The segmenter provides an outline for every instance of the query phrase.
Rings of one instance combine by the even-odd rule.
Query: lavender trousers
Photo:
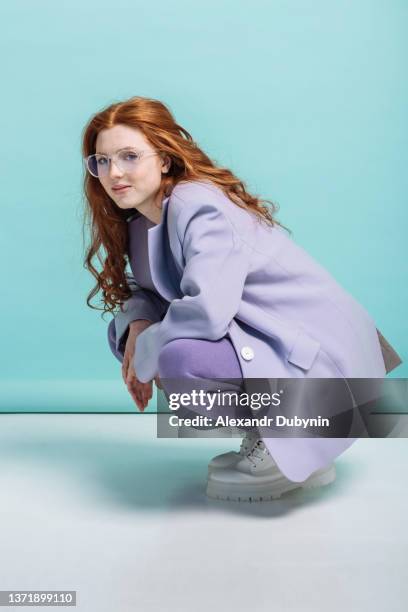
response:
[[[217,397],[216,392],[229,392],[237,396],[244,391],[244,384],[242,370],[234,348],[229,338],[225,337],[215,341],[203,339],[191,339],[187,338],[174,340],[165,345],[160,354],[158,365],[159,375],[165,392],[167,396],[171,393],[188,393],[194,390],[202,390],[208,393],[213,393]],[[178,416],[189,417],[193,413],[210,417],[215,421],[218,416],[227,416],[231,418],[248,418],[252,416],[250,408],[236,403],[231,404],[214,401],[209,411],[207,403],[185,408],[181,406],[177,412]],[[206,429],[199,425],[196,429]]]
[[[242,370],[231,341],[226,337],[213,341],[203,339],[183,338],[174,340],[165,345],[160,354],[159,361],[159,378],[180,378],[184,377],[191,378],[217,378],[242,379]],[[111,350],[118,360],[123,361],[125,338],[120,349],[116,350],[115,344],[114,319],[109,323],[108,336],[109,344]]]

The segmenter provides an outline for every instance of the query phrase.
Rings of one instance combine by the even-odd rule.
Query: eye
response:
[[[139,156],[137,153],[133,152],[125,152],[123,155],[123,159],[127,160],[128,161],[135,161],[137,160]]]
[[[99,166],[102,166],[106,164],[107,162],[107,158],[103,156],[96,158],[96,161]]]

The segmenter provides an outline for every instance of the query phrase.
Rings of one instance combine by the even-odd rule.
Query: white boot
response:
[[[254,429],[246,430],[239,449],[238,451],[231,451],[218,455],[211,459],[208,465],[208,471],[209,475],[214,469],[219,469],[232,468],[251,451],[254,445],[259,438],[259,433],[256,428]],[[274,464],[272,457],[271,460]],[[277,466],[275,465],[277,470]]]
[[[336,474],[335,467],[333,463],[316,471],[304,481],[300,482],[291,481],[282,474],[277,467],[263,441],[258,439],[251,450],[231,468],[227,468],[214,470],[209,474],[206,493],[209,498],[236,501],[267,501],[278,498],[286,492],[299,488],[307,489],[328,484],[335,480]]]

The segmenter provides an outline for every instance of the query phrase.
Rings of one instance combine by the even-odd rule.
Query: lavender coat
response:
[[[278,378],[382,378],[402,361],[377,330],[375,323],[366,310],[316,261],[290,238],[284,228],[267,226],[230,201],[217,186],[208,181],[186,181],[176,185],[170,196],[162,200],[163,213],[161,223],[148,229],[148,249],[151,278],[162,299],[151,291],[132,286],[133,294],[114,319],[114,351],[118,352],[131,320],[145,318],[155,322],[137,337],[134,364],[138,378],[143,382],[151,381],[157,373],[160,350],[171,340],[179,338],[201,338],[216,340],[227,335],[233,344],[247,384],[247,392],[251,393],[251,379],[264,378],[270,380],[270,393],[275,392]],[[265,442],[282,472],[294,481],[304,480],[316,469],[329,462],[351,445],[356,439],[336,438],[264,438]]]

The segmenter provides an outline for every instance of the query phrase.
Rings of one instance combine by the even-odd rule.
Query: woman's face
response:
[[[129,148],[137,152],[144,152],[140,159],[136,159],[132,150],[126,158],[134,161],[129,164],[127,163],[120,167],[121,161],[116,164],[117,158],[111,161],[106,174],[99,177],[100,182],[105,190],[118,206],[123,209],[135,208],[150,218],[157,217],[157,204],[156,199],[161,184],[162,174],[168,171],[170,159],[163,160],[155,151],[151,144],[145,138],[141,131],[124,125],[117,125],[111,128],[100,131],[97,137],[95,153],[111,156],[116,154],[121,150]]]

